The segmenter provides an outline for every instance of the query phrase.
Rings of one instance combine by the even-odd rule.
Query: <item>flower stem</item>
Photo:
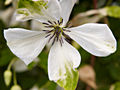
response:
[[[92,67],[94,67],[95,61],[95,56],[92,55],[91,58],[91,62],[90,63]]]
[[[13,58],[9,64],[7,70],[10,70],[13,64],[16,60],[16,58]]]
[[[14,74],[13,79],[14,85],[17,85],[17,82],[15,70],[14,69]]]
[[[94,8],[95,9],[97,9],[97,0],[93,0]]]

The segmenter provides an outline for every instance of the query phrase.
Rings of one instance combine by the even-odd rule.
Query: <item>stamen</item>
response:
[[[52,34],[47,34],[49,35],[45,36],[46,39],[48,37]]]
[[[57,26],[57,24],[54,20],[54,24],[56,24]]]
[[[50,30],[41,30],[47,33],[50,33],[54,31],[54,29]]]
[[[54,29],[53,29],[49,31],[48,29],[46,33],[50,33],[53,32]]]
[[[61,39],[62,43],[64,43],[63,40],[62,36]]]
[[[57,21],[60,26],[60,24],[59,19],[58,21]]]
[[[63,22],[63,19],[61,18],[60,22],[59,20],[59,24],[60,26]]]
[[[62,28],[62,30],[68,32],[72,32],[69,30],[65,30],[67,29]]]
[[[48,23],[42,23],[48,26],[45,26],[46,28],[54,28],[52,30],[42,30],[45,31],[47,35],[45,38],[49,37],[48,44],[52,40],[52,46],[55,43],[55,41],[59,41],[61,46],[62,46],[63,43],[64,43],[63,38],[65,38],[65,40],[68,42],[67,38],[70,38],[69,35],[65,34],[65,32],[72,32],[70,30],[67,30],[64,27],[60,27],[61,24],[63,23],[63,19],[61,17],[60,20],[58,20],[57,22],[56,21],[53,21],[51,22],[51,21],[48,21]],[[50,36],[50,37],[49,36]]]
[[[57,31],[56,38],[57,36],[57,41],[58,41],[60,33],[62,32],[60,30],[58,33]]]
[[[65,39],[69,44],[70,42],[70,40],[66,38]]]
[[[62,36],[59,40],[59,41],[62,47],[63,40]]]
[[[49,38],[48,42],[50,42],[50,41],[55,35],[55,31],[54,34]]]
[[[53,28],[55,26],[52,25],[48,25],[50,26],[44,26],[47,28]]]
[[[54,24],[52,22],[48,20],[49,23],[52,24]]]
[[[56,37],[55,37],[52,43],[52,45],[55,43]]]
[[[63,36],[70,38],[71,37],[63,32]]]
[[[49,30],[41,30],[47,32]]]
[[[47,23],[42,23],[42,24],[46,25],[50,25]]]

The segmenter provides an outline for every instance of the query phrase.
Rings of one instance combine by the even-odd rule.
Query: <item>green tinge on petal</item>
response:
[[[16,13],[23,14],[26,16],[29,16],[29,11],[25,9],[20,9],[16,11],[18,12]]]
[[[73,70],[73,68],[68,66],[67,67],[68,63],[65,68],[66,68],[66,72],[63,77],[63,79],[59,79],[57,82],[57,84],[64,88],[66,90],[75,90],[76,86],[77,86],[78,78],[78,71],[77,70]],[[62,70],[60,70],[59,73],[59,75],[62,75]]]
[[[19,0],[18,5],[18,12],[16,13],[21,14],[23,14],[27,16],[31,13],[32,15],[35,14],[42,14],[41,10],[44,8],[47,8],[47,4],[48,2],[43,1],[45,0],[36,0],[38,1],[34,0]],[[25,10],[26,10],[26,11],[25,12]],[[28,11],[27,12],[27,10],[28,10]]]
[[[107,8],[107,12],[108,16],[115,17],[116,18],[120,18],[120,7],[118,6],[112,6],[108,7],[105,8]]]

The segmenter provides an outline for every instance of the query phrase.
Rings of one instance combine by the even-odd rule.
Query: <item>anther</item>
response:
[[[65,38],[65,40],[69,43],[70,43],[69,39]]]
[[[63,22],[63,19],[60,19],[59,24],[60,26]]]
[[[62,47],[63,40],[62,36],[59,40],[59,41]]]
[[[52,45],[55,43],[56,37],[55,37],[52,43]]]
[[[49,30],[41,30],[47,32]]]
[[[50,26],[44,26],[47,28],[53,28],[55,26],[52,25],[48,25]]]
[[[47,23],[42,23],[42,24],[46,25],[50,25]]]
[[[54,31],[54,29],[50,30],[41,30],[47,33],[50,33]]]
[[[60,30],[58,33],[57,31],[56,38],[57,36],[57,41],[58,41],[60,33],[62,32]]]
[[[50,41],[55,35],[55,31],[54,34],[49,38],[48,42],[50,42]]]
[[[53,30],[51,30],[49,31],[48,29],[46,33],[50,33],[53,32],[54,28]]]
[[[55,22],[54,20],[54,24],[58,24]]]
[[[58,21],[57,21],[60,26],[60,24],[59,19]]]
[[[67,29],[62,28],[62,30],[68,32],[72,32],[69,30],[65,30]]]
[[[71,37],[63,32],[63,36],[70,38]]]
[[[45,36],[46,39],[48,37],[52,34],[47,34],[49,35]]]
[[[52,24],[54,24],[52,22],[48,20],[49,23]]]

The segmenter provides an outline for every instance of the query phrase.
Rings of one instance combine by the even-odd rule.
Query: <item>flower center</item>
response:
[[[49,36],[49,41],[48,41],[49,43],[52,39],[53,40],[52,42],[52,46],[55,42],[55,41],[59,41],[62,47],[62,43],[64,43],[63,40],[64,39],[67,37],[70,37],[66,34],[65,33],[65,32],[69,32],[71,31],[67,30],[63,27],[61,27],[62,23],[63,23],[63,19],[61,17],[61,19],[56,22],[57,21],[49,21],[46,23],[42,23],[44,24],[46,28],[50,28],[52,30],[42,30],[47,33],[46,34],[45,38],[48,38]]]

